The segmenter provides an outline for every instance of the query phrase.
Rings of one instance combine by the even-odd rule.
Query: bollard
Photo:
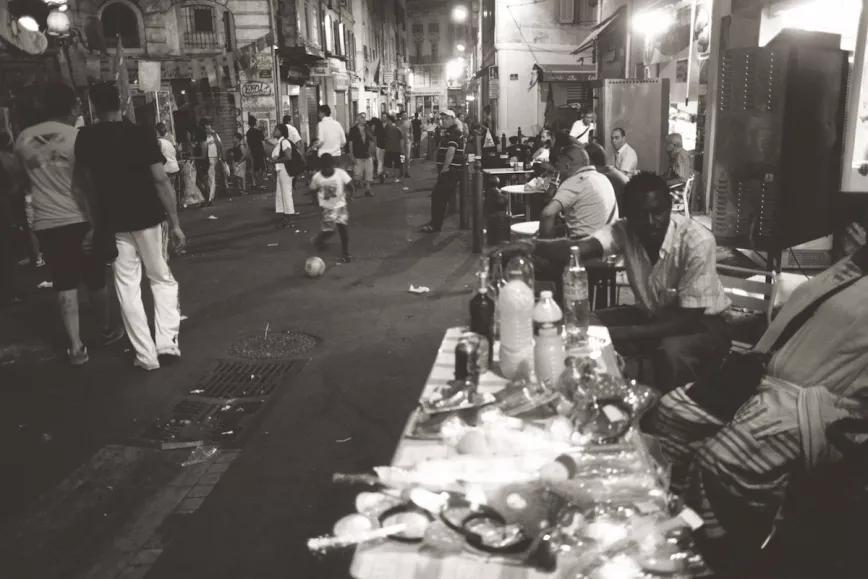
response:
[[[484,182],[483,173],[481,167],[481,163],[477,162],[474,168],[471,191],[471,206],[472,249],[473,253],[478,254],[482,253],[484,246],[484,194],[483,190]]]

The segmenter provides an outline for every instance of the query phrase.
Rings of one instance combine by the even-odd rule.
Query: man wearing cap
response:
[[[441,136],[437,159],[438,178],[432,193],[430,222],[421,228],[420,232],[429,233],[437,232],[441,230],[448,203],[454,192],[459,180],[461,172],[465,162],[465,138],[463,133],[456,125],[456,116],[453,110],[445,110],[441,115]]]

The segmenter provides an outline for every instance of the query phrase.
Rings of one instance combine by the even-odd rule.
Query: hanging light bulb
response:
[[[46,33],[51,36],[60,37],[65,37],[69,35],[71,26],[70,18],[65,11],[54,10],[48,14],[46,25]]]
[[[19,26],[23,29],[28,31],[35,32],[39,30],[39,24],[33,16],[27,15],[19,17],[17,21]]]

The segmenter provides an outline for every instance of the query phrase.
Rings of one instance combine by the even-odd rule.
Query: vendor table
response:
[[[475,555],[468,552],[453,556],[439,556],[416,545],[388,541],[383,543],[366,545],[357,548],[350,570],[351,575],[357,579],[489,579],[551,579],[552,575],[528,567],[505,563],[503,559],[492,556]],[[447,330],[438,350],[436,358],[422,393],[422,397],[447,384],[453,377],[455,348],[461,335],[467,328],[455,327]],[[392,460],[392,466],[407,467],[429,459],[446,458],[450,451],[443,442],[412,439],[408,435],[410,423],[409,420]],[[494,393],[506,386],[508,380],[489,370],[479,378],[479,393]],[[610,345],[602,349],[600,361],[607,372],[619,374],[619,367],[614,349]],[[604,326],[590,326],[589,334],[610,343],[608,331]],[[499,349],[495,347],[494,354],[496,363]]]

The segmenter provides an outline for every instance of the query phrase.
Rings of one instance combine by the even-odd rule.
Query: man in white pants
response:
[[[162,251],[162,222],[168,217],[171,238],[178,250],[187,242],[179,223],[172,186],[163,166],[165,160],[153,135],[146,128],[133,125],[122,118],[118,89],[114,83],[102,83],[91,86],[91,99],[100,123],[81,129],[75,147],[76,159],[91,184],[94,212],[114,236],[117,253],[113,266],[116,287],[125,328],[136,353],[134,365],[148,371],[160,368],[160,357],[166,362],[180,357],[178,339],[180,320],[178,285],[171,272]],[[155,338],[151,335],[141,295],[142,265],[149,281],[154,300],[155,314]]]

